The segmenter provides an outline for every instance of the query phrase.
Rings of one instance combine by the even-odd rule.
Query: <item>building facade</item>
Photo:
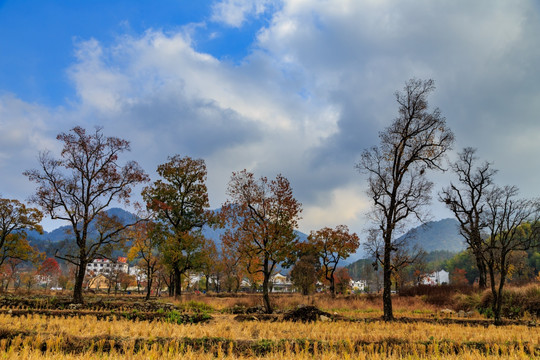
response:
[[[94,259],[91,263],[87,264],[87,274],[91,274],[95,276],[103,274],[104,275],[111,274],[116,272],[120,272],[129,273],[129,266],[127,262],[127,258],[123,257],[118,257],[117,261],[112,261],[108,259]]]

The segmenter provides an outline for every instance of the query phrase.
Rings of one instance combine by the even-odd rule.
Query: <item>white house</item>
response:
[[[271,284],[271,292],[282,292],[289,293],[294,291],[294,288],[291,280],[286,276],[279,273],[273,275],[270,280]]]
[[[449,272],[448,272],[444,270],[439,270],[441,271],[431,273],[425,276],[422,280],[422,284],[427,285],[434,285],[449,284]]]
[[[108,259],[94,259],[91,263],[87,264],[87,273],[96,276],[102,274],[106,275],[117,272],[121,272],[128,273],[129,271],[129,266],[125,257],[118,257],[117,261],[112,261]]]
[[[367,284],[367,280],[361,280],[355,281],[351,279],[350,282],[350,286],[353,291],[365,291],[368,285]]]

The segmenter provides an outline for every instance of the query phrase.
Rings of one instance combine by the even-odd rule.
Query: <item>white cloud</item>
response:
[[[277,4],[279,2],[275,0],[223,0],[215,3],[212,7],[212,20],[216,22],[220,22],[232,27],[241,27],[248,17],[257,17],[264,13]]]
[[[271,178],[281,172],[290,179],[295,192],[304,206],[303,231],[343,223],[361,233],[366,205],[362,191],[364,183],[353,167],[363,149],[378,143],[377,134],[397,115],[393,94],[410,77],[434,78],[438,87],[430,102],[440,107],[458,140],[456,147],[475,146],[486,160],[494,160],[502,181],[515,181],[527,195],[534,195],[538,187],[530,169],[540,168],[540,158],[529,155],[540,152],[538,118],[540,111],[540,43],[536,34],[540,33],[539,13],[533,2],[477,1],[436,2],[425,0],[413,2],[390,1],[319,0],[253,1],[228,0],[215,3],[212,20],[240,28],[250,17],[271,16],[268,26],[259,30],[250,54],[236,65],[195,50],[191,34],[204,30],[204,26],[190,24],[176,33],[149,30],[143,35],[119,37],[113,45],[105,46],[97,40],[81,41],[76,52],[77,60],[69,71],[78,99],[67,110],[46,108],[3,97],[0,124],[9,128],[11,145],[0,146],[0,166],[30,142],[27,152],[37,155],[37,151],[54,143],[53,135],[77,124],[89,127],[95,124],[104,125],[106,133],[131,140],[133,151],[125,158],[136,158],[150,174],[168,155],[179,154],[206,158],[210,195],[213,207],[221,204],[230,172],[246,168]],[[33,130],[33,139],[15,131],[20,120]],[[524,176],[508,176],[504,169]],[[526,164],[515,160],[527,158]],[[446,174],[436,180],[446,181]]]
[[[363,218],[369,210],[371,204],[365,195],[363,187],[360,183],[356,183],[332,190],[323,195],[323,199],[316,204],[307,207],[303,213],[303,219],[300,224],[302,229],[307,233],[311,230],[317,230],[323,227],[334,227],[341,224],[346,224],[353,225],[354,230],[359,232],[357,224],[359,219]]]
[[[51,133],[51,124],[55,119],[54,115],[47,109],[41,106],[27,103],[10,94],[2,94],[0,98],[0,131],[2,138],[0,142],[0,172],[2,179],[0,193],[3,197],[16,198],[24,200],[29,196],[32,186],[23,179],[22,172],[28,169],[31,163],[36,160],[39,152],[47,149],[52,150],[57,149],[54,139],[55,133]]]

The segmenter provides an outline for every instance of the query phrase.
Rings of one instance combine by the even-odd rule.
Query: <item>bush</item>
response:
[[[195,300],[191,300],[181,306],[184,310],[189,311],[193,311],[199,313],[210,313],[214,311],[213,307],[203,302],[193,301]]]
[[[184,314],[179,312],[175,310],[173,310],[166,313],[165,320],[166,322],[178,324],[189,324],[203,322],[211,319],[212,318],[208,313],[203,312],[196,314]]]
[[[477,290],[473,286],[467,285],[452,285],[444,284],[442,285],[419,285],[412,287],[403,288],[399,295],[402,297],[421,296],[426,303],[441,307],[451,307],[455,308],[456,295],[460,295],[466,296],[474,294]],[[464,300],[459,298],[456,300]],[[460,304],[462,307],[464,304]]]
[[[524,287],[514,288],[508,288],[503,291],[503,298],[501,312],[501,316],[508,318],[515,318],[522,317],[526,312],[536,317],[540,317],[540,286],[536,284],[532,284]],[[481,297],[479,308],[480,312],[485,313],[489,313],[489,309],[491,310],[493,296],[491,290],[485,290]]]
[[[463,310],[467,312],[479,309],[481,303],[482,297],[480,293],[473,293],[469,295],[459,293],[453,296],[453,309],[457,311]]]

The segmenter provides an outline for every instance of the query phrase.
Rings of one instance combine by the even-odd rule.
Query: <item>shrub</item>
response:
[[[181,306],[184,308],[182,309],[189,310],[196,312],[203,312],[207,313],[210,312],[210,313],[214,311],[214,308],[206,303],[192,300],[191,300]]]
[[[475,310],[480,308],[482,298],[480,293],[464,294],[459,293],[453,296],[453,309],[457,311],[463,310],[464,311],[470,311]]]
[[[456,301],[456,295],[462,295],[466,296],[474,294],[476,290],[475,288],[469,285],[452,285],[444,284],[442,285],[419,285],[412,287],[403,288],[400,292],[400,297],[421,296],[425,302],[439,307],[449,307],[456,308],[455,299]],[[460,303],[460,307],[466,304]],[[464,299],[458,298],[457,300],[462,300]],[[461,310],[460,308],[455,310]]]
[[[536,317],[540,317],[540,286],[536,284],[532,284],[524,287],[514,287],[503,290],[503,298],[501,312],[501,316],[509,318],[515,318],[522,317],[526,312]],[[482,313],[486,313],[487,309],[490,309],[492,304],[492,294],[491,290],[485,290],[481,297],[479,309]]]

